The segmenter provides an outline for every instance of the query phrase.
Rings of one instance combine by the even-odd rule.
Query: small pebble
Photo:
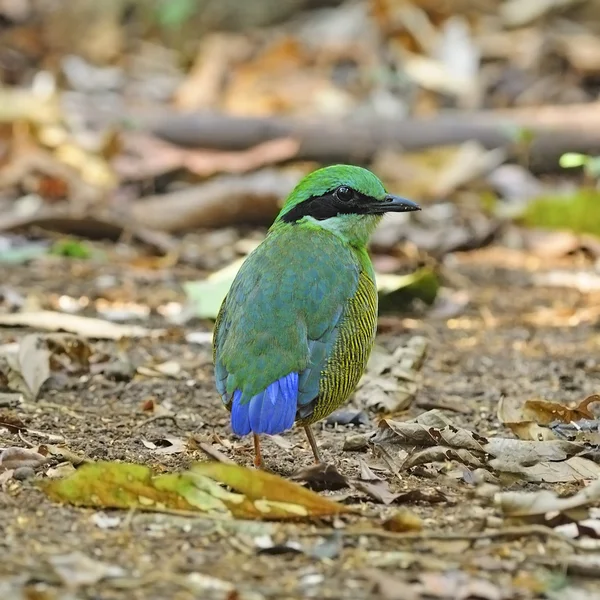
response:
[[[29,467],[19,467],[14,470],[13,477],[15,480],[24,481],[31,478],[35,476],[35,472],[33,468]]]

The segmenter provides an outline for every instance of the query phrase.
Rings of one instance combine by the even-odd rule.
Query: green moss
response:
[[[518,220],[526,226],[550,229],[564,229],[579,233],[591,234],[600,237],[600,191],[591,189],[581,189],[570,196],[551,196],[541,197],[531,202],[523,214]]]
[[[60,256],[83,259],[87,259],[93,257],[93,251],[85,242],[70,238],[66,238],[56,241],[50,250],[50,254]]]

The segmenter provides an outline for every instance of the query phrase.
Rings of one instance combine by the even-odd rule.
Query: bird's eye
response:
[[[336,198],[340,201],[345,202],[349,202],[354,197],[353,190],[345,186],[341,186],[336,189],[335,194]]]

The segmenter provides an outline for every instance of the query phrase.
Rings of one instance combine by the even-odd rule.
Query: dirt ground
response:
[[[392,491],[423,490],[442,502],[422,500],[403,506],[421,517],[426,535],[403,540],[372,535],[342,535],[344,524],[376,522],[404,507],[381,505],[348,490],[328,494],[360,507],[365,516],[302,524],[224,522],[162,514],[84,509],[54,504],[34,485],[48,468],[46,464],[31,480],[6,482],[0,496],[0,599],[20,599],[243,599],[312,597],[332,599],[469,598],[600,598],[597,569],[576,568],[566,560],[576,551],[565,541],[538,535],[461,540],[446,534],[472,532],[503,524],[489,497],[465,479],[416,469],[400,478],[384,473]],[[540,398],[565,402],[578,401],[600,389],[600,334],[595,319],[584,316],[600,302],[600,293],[583,293],[574,289],[541,287],[533,282],[533,275],[556,266],[574,267],[573,262],[533,264],[524,257],[490,249],[460,255],[452,270],[471,295],[467,310],[452,320],[384,317],[378,341],[385,345],[423,334],[430,343],[417,396],[410,409],[395,419],[407,419],[433,407],[442,407],[454,423],[488,436],[503,428],[495,414],[501,396],[523,399]],[[60,437],[67,449],[91,459],[141,462],[165,472],[180,469],[195,461],[208,459],[197,443],[207,441],[241,465],[252,465],[252,439],[238,439],[229,432],[228,417],[213,387],[210,347],[186,342],[181,331],[162,341],[144,339],[131,343],[91,342],[96,355],[106,355],[112,367],[95,374],[52,377],[37,401],[2,410],[18,416],[30,430]],[[2,284],[23,295],[48,299],[51,294],[99,295],[99,281],[113,276],[113,286],[130,288],[131,299],[144,303],[183,299],[180,283],[194,275],[190,270],[147,271],[113,264],[99,268],[65,260],[49,268],[3,267]],[[324,458],[345,475],[357,474],[360,460],[375,461],[371,453],[342,451],[345,438],[357,429],[352,426],[314,427]],[[312,456],[302,430],[283,436],[293,444],[264,440],[263,449],[267,466],[284,477],[311,463]],[[121,567],[121,572],[89,585],[69,581],[84,567],[56,568],[56,559],[76,551],[99,563]],[[173,360],[182,367],[178,376],[132,376],[130,366],[154,365]],[[34,445],[50,440],[27,433],[20,437],[0,428],[0,447]],[[144,444],[171,436],[188,441],[182,453],[162,454]],[[505,490],[550,488],[562,494],[576,491],[581,485],[526,484],[516,479],[502,483]],[[15,341],[31,330],[0,328],[0,345]],[[149,401],[169,409],[177,419],[155,418],[146,411]],[[276,544],[268,550],[259,550],[266,535]],[[186,330],[206,330],[208,325],[194,322]],[[364,431],[375,428],[378,416],[370,414],[371,424]],[[416,581],[425,586],[425,592],[416,596]],[[289,547],[290,541],[302,545],[303,553]],[[165,325],[153,317],[153,325]]]

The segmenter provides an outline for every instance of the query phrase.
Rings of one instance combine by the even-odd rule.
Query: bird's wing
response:
[[[297,407],[308,404],[318,395],[320,374],[337,338],[338,329],[348,302],[355,294],[358,284],[360,267],[353,252],[330,233],[298,227],[278,234],[271,234],[243,264],[229,292],[218,317],[214,337],[214,353],[217,387],[225,404],[232,407],[232,424],[237,433],[268,433],[289,428],[295,419]]]

